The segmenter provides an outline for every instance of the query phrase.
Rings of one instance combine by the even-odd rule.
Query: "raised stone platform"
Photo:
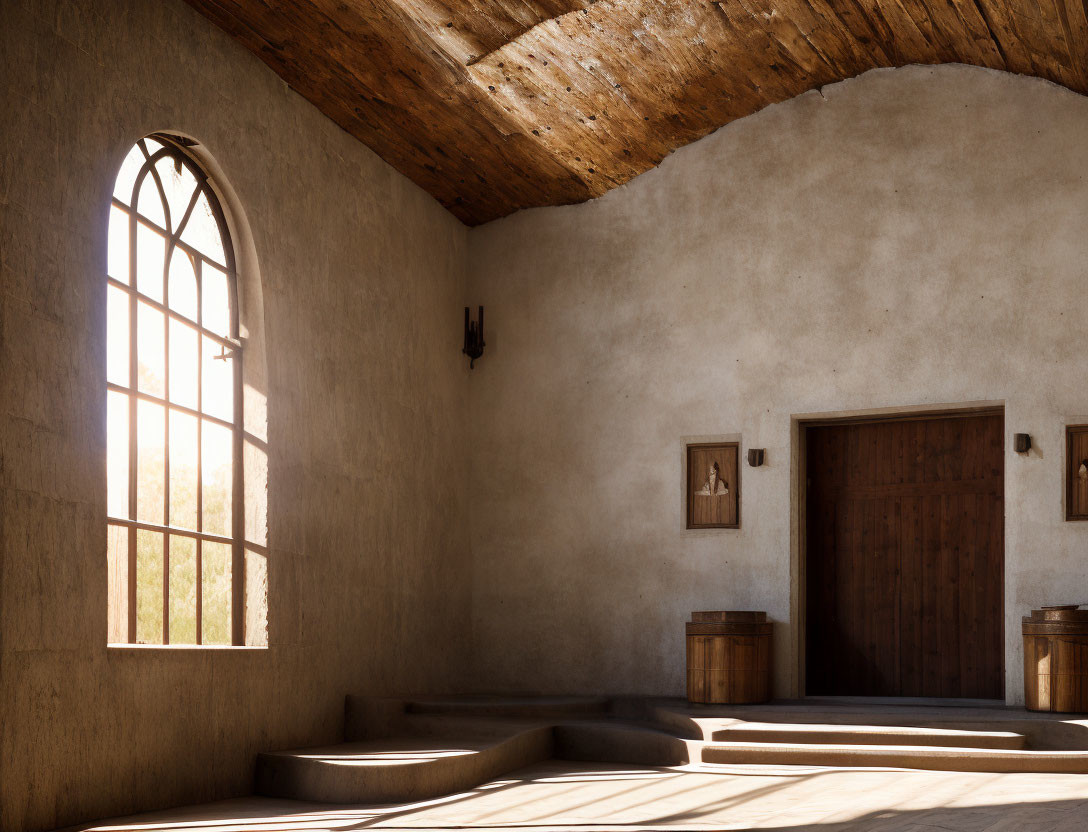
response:
[[[262,754],[258,757],[256,782],[259,795],[332,803],[396,803],[436,797],[472,787],[510,771],[551,758],[555,759],[656,766],[689,766],[710,772],[717,766],[806,766],[903,768],[952,771],[1088,773],[1088,721],[1001,707],[944,707],[817,702],[725,707],[691,705],[681,700],[585,697],[473,697],[398,700],[348,697],[345,744]]]

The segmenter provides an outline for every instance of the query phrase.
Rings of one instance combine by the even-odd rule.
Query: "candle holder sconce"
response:
[[[478,320],[474,322],[470,320],[470,308],[465,306],[464,345],[462,353],[470,357],[470,369],[474,369],[474,363],[482,354],[486,345],[483,336],[484,306],[480,305],[478,313]]]

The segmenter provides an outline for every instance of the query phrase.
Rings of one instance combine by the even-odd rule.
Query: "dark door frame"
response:
[[[795,661],[790,695],[794,698],[805,698],[807,687],[806,663],[807,603],[806,539],[807,533],[807,432],[809,428],[834,425],[901,421],[981,415],[1001,415],[1003,423],[1002,464],[1002,489],[1006,487],[1004,452],[1004,426],[1005,404],[1002,400],[947,405],[876,409],[835,413],[810,413],[793,415],[791,422],[793,460],[791,484],[793,510],[791,514],[791,634],[795,650]],[[1001,633],[1005,634],[1006,594],[1003,584]],[[1006,644],[1002,650],[1002,677],[1007,681]],[[1001,529],[1003,564],[1005,560],[1005,521]],[[962,703],[971,700],[956,700]]]

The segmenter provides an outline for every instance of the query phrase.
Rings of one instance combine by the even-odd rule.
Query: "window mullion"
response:
[[[198,417],[202,415],[197,410],[175,402],[169,402],[165,399],[142,391],[131,391],[137,399],[157,404],[166,405],[179,412]],[[202,414],[205,420],[229,429],[234,429],[234,423],[210,414]],[[126,387],[107,381],[107,389],[126,394],[130,392]]]
[[[168,534],[213,543],[218,543],[230,546],[232,538],[207,532],[203,533],[180,527],[169,527],[144,521],[131,521],[120,518],[107,517],[107,522],[114,525],[161,534]]]
[[[170,432],[171,410],[168,403],[170,398],[170,318],[164,315],[164,368],[164,397],[167,403],[164,407],[164,442],[163,479],[164,488],[163,497],[163,524],[168,528],[171,524],[170,488]],[[170,535],[168,531],[163,537],[163,644],[170,644]],[[168,244],[162,274],[164,306],[168,309],[170,304],[168,275],[174,250],[172,245]]]
[[[166,227],[164,236],[171,237],[172,220],[169,202],[166,196],[165,190],[156,167],[153,163],[149,168],[149,172],[155,183],[163,208]],[[166,156],[161,157],[166,159]]]
[[[180,242],[180,237],[184,230],[187,224],[200,196],[203,192],[203,184],[198,182],[182,218],[178,223],[173,232],[171,239],[175,244]]]
[[[203,608],[202,587],[203,583],[202,576],[203,572],[202,561],[202,552],[203,538],[199,537],[196,540],[196,570],[195,585],[196,589],[195,593],[196,597],[196,642],[198,645],[203,644]]]
[[[234,426],[232,432],[232,576],[232,641],[236,646],[245,644],[244,615],[245,557],[243,542],[245,533],[244,522],[244,473],[242,461],[243,443],[243,392],[241,382],[241,352],[235,351],[230,359],[233,363]],[[237,337],[236,304],[232,304],[232,333]]]
[[[194,258],[197,287],[197,318],[198,326],[197,349],[197,381],[196,385],[197,407],[197,438],[196,447],[197,469],[197,532],[203,532],[203,391],[203,279],[203,262],[201,258]],[[202,540],[198,538],[197,545],[197,564],[196,587],[197,611],[197,644],[203,644],[203,585]]]
[[[135,395],[138,376],[137,335],[137,297],[135,289],[137,280],[136,215],[134,207],[129,213],[129,278],[132,290],[129,295],[130,310],[129,315],[129,384],[128,403],[129,409],[128,434],[128,518],[135,522],[137,507],[137,399]],[[128,616],[128,641],[135,644],[137,637],[137,547],[136,532],[133,528],[128,536],[128,579],[127,594]]]

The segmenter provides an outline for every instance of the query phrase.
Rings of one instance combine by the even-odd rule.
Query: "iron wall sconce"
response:
[[[765,456],[765,449],[753,449],[748,450],[747,460],[750,467],[759,467],[764,464]]]
[[[1031,438],[1029,434],[1023,433],[1018,433],[1014,435],[1014,448],[1017,453],[1024,454],[1028,453],[1031,448]]]
[[[480,305],[477,322],[471,322],[469,307],[465,307],[464,347],[462,353],[470,357],[470,369],[474,369],[474,363],[482,354],[486,345],[483,336],[484,306]]]

